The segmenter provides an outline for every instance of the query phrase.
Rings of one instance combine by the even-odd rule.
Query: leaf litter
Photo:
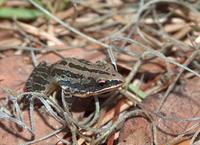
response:
[[[2,31],[0,39],[0,70],[1,104],[0,113],[1,125],[0,132],[1,144],[45,144],[106,144],[110,145],[117,144],[138,144],[153,144],[157,145],[168,144],[177,144],[185,140],[194,145],[199,143],[199,83],[200,69],[199,30],[199,20],[198,1],[157,0],[147,1],[122,0],[102,1],[97,0],[79,1],[46,1],[40,0],[36,2],[31,0],[24,2],[14,1],[3,1],[4,10],[10,10],[9,15],[1,16],[0,27]],[[119,72],[125,77],[126,83],[122,89],[112,94],[107,94],[103,97],[96,97],[85,100],[83,99],[77,99],[72,112],[68,112],[63,99],[59,100],[55,100],[54,96],[47,97],[42,94],[34,92],[27,92],[34,95],[30,101],[28,110],[21,109],[22,104],[17,101],[20,97],[23,97],[22,88],[33,67],[43,60],[54,63],[58,59],[72,57],[83,58],[94,62],[98,60],[106,59],[112,63],[117,65]],[[33,10],[46,16],[36,15],[30,19],[26,17],[22,18],[14,15],[16,8],[28,11],[27,15]],[[35,100],[39,101],[42,105],[41,109],[34,105]],[[134,88],[130,91],[131,86],[136,86],[137,89]],[[64,107],[60,107],[60,102]]]

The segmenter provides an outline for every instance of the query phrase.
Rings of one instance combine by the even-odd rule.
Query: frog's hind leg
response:
[[[25,92],[32,92],[36,91],[39,92],[43,92],[45,89],[45,85],[50,83],[49,82],[48,78],[49,76],[49,67],[47,63],[45,62],[41,62],[39,65],[34,68],[28,79],[25,84],[24,91]]]

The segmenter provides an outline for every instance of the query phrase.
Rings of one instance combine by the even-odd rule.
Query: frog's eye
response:
[[[97,80],[97,82],[99,85],[103,85],[107,82],[106,81],[102,79],[98,79],[100,80]]]

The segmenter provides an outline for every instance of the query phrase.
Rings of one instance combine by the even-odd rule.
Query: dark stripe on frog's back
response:
[[[84,59],[77,59],[75,60],[82,64],[91,65],[93,65],[93,63],[91,63],[91,62]]]
[[[33,91],[41,92],[45,91],[45,87],[48,83],[49,85],[49,81],[48,77],[50,72],[50,68],[49,67],[45,62],[41,62],[38,66],[35,67],[28,79],[25,85],[25,91],[30,92],[35,92]]]
[[[82,75],[73,73],[74,72],[65,69],[59,68],[53,68],[50,73],[50,74],[52,77],[53,78],[60,77],[58,78],[63,78],[68,79],[66,78],[77,79],[81,79],[84,77]]]
[[[85,66],[86,65],[78,65],[73,63],[69,63],[69,67],[71,68],[75,68],[75,69],[87,72],[94,73],[102,74],[109,75],[109,73],[101,70],[93,69],[90,68]]]
[[[66,70],[70,70],[74,72],[72,73],[79,74],[83,74],[83,72],[86,76],[88,74],[86,73],[93,74],[102,74],[109,75],[111,74],[106,71],[103,70],[106,68],[100,68],[103,66],[100,66],[94,63],[90,62],[86,60],[73,58],[67,58],[65,59],[60,61],[52,65],[52,68],[62,69]],[[64,64],[66,65],[63,65]]]
[[[60,64],[65,66],[69,64],[71,62],[76,63],[77,62],[83,64],[92,65],[94,64],[89,61],[82,59],[70,58],[66,58],[64,59],[63,59],[57,62],[56,64]]]

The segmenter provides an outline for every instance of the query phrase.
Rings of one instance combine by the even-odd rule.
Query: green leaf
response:
[[[2,5],[5,1],[6,0],[0,0],[0,5]]]
[[[128,87],[129,91],[133,92],[141,98],[143,99],[148,95],[144,94],[146,93],[144,92],[138,88],[138,86],[131,84],[130,83]]]
[[[71,0],[64,0],[64,3],[68,4],[70,1]]]
[[[44,16],[44,14],[43,13],[39,11],[34,9],[20,8],[11,8],[1,7],[0,10],[0,18],[4,18],[11,19],[15,18],[20,19],[26,20],[35,19],[40,16]]]

